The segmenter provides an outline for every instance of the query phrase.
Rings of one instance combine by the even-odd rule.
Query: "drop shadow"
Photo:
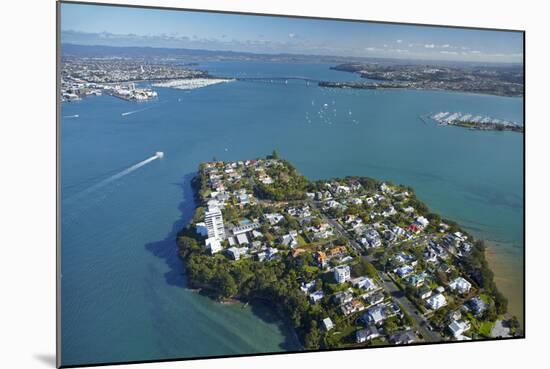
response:
[[[186,224],[192,219],[196,204],[191,183],[196,173],[190,173],[183,176],[182,183],[175,183],[181,190],[183,199],[178,205],[178,209],[180,213],[179,219],[174,222],[169,232],[164,239],[146,244],[145,248],[154,255],[159,258],[164,260],[169,269],[165,274],[164,277],[168,285],[183,287],[187,286],[184,263],[182,261],[178,253],[178,249],[176,243],[177,235]]]
[[[56,367],[56,358],[55,354],[34,354],[33,357],[38,361],[50,367]]]

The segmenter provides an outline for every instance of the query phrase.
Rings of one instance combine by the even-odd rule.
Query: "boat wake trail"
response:
[[[123,170],[101,181],[74,195],[67,199],[67,201],[76,199],[91,193],[127,175],[148,164],[158,159],[162,159],[164,156],[164,152],[156,152],[154,155],[146,159]]]
[[[143,111],[151,109],[151,107],[149,107],[147,108],[141,109],[133,111],[125,112],[121,113],[121,116],[126,116],[134,114],[139,112],[143,112]]]

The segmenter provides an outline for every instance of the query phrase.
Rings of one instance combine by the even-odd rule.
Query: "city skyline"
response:
[[[501,63],[521,63],[523,59],[523,33],[513,31],[500,31],[413,25],[297,18],[158,9],[115,7],[63,3],[61,9],[61,39],[63,43],[112,46],[138,46],[244,52],[263,54],[309,54],[316,55],[454,61]]]

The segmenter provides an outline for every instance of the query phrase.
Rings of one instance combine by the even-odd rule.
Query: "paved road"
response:
[[[384,285],[384,289],[390,293],[392,297],[400,303],[409,315],[416,323],[418,329],[426,341],[431,342],[437,342],[442,340],[440,335],[430,330],[427,326],[428,322],[426,318],[417,312],[417,310],[413,303],[408,299],[403,291],[399,289],[397,285],[393,281],[385,272],[379,272],[379,275]]]
[[[320,212],[322,216],[339,234],[348,239],[351,245],[357,252],[361,254],[364,250],[362,246],[357,242],[355,240],[336,220],[332,219],[325,215],[316,202],[309,200],[310,204]]]
[[[383,287],[394,299],[398,301],[408,314],[415,322],[425,341],[432,342],[438,342],[442,340],[442,337],[438,334],[432,331],[427,327],[428,323],[427,319],[419,313],[414,305],[399,288],[387,274],[383,272],[379,272],[379,276],[383,283]],[[338,233],[347,238],[351,245],[358,253],[362,254],[364,250],[346,230],[336,221],[328,217],[321,211],[320,211],[325,219]],[[310,201],[311,205],[319,210],[320,210],[317,203]],[[369,262],[373,261],[372,257],[364,256]]]

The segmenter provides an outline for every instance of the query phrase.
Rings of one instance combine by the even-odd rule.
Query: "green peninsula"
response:
[[[275,152],[265,158],[230,162],[215,161],[201,164],[193,183],[197,205],[193,218],[177,237],[179,252],[185,263],[189,285],[220,301],[264,302],[274,308],[293,328],[305,350],[481,339],[499,337],[514,337],[523,335],[517,319],[507,314],[507,300],[497,289],[484,254],[485,246],[453,222],[433,213],[416,196],[412,188],[364,177],[349,177],[311,182]]]

